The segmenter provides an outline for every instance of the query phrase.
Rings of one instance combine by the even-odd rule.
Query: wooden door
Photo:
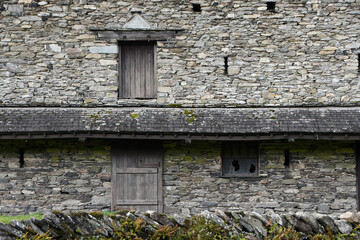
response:
[[[155,53],[155,42],[121,42],[119,49],[119,97],[126,98],[155,98],[157,91],[157,84],[155,70],[156,72]]]
[[[162,147],[160,142],[152,141],[128,141],[115,144],[112,151],[112,210],[123,209],[139,210],[143,212],[147,210],[153,210],[159,212],[163,212],[162,195]]]

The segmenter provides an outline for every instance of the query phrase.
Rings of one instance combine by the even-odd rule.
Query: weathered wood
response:
[[[250,141],[248,142],[223,142],[222,151],[223,171],[224,177],[229,175],[234,176],[258,176],[258,143],[257,141]]]
[[[157,41],[166,40],[170,39],[175,38],[176,34],[179,31],[165,30],[157,30],[159,31],[153,30],[136,31],[130,30],[116,30],[112,31],[110,30],[106,30],[104,31],[97,31],[97,35],[98,39],[111,39],[121,41]]]
[[[153,174],[157,174],[158,172],[158,168],[125,168],[127,169],[121,168],[117,168],[116,171],[117,174],[139,174],[144,173]]]
[[[188,134],[184,135],[174,134],[165,134],[161,133],[155,134],[139,134],[131,133],[133,134],[123,133],[53,133],[42,134],[40,133],[36,133],[32,134],[1,134],[0,139],[4,139],[8,140],[13,139],[72,139],[90,138],[113,139],[120,139],[157,140],[208,140],[231,141],[242,141],[265,140],[284,140],[293,139],[294,141],[299,140],[360,140],[360,135],[351,135],[345,136],[342,134],[337,135],[331,134],[327,134],[315,136],[314,134],[305,135],[303,134],[299,134],[284,136],[284,134],[274,135],[276,134],[267,134],[256,136],[250,135],[232,136],[230,137],[226,135],[222,136],[218,135],[191,135],[191,138],[188,137]]]
[[[360,208],[360,141],[356,141],[355,144],[355,149],[356,167],[356,180],[357,198],[357,209],[359,212]]]
[[[156,85],[155,69],[156,67],[154,62],[155,50],[155,42],[124,42],[120,44],[119,48],[121,52],[119,62],[119,66],[121,63],[119,78],[119,97],[126,98],[156,98],[157,83]]]
[[[157,205],[158,203],[158,201],[156,200],[121,200],[116,202],[117,205]]]
[[[113,184],[112,209],[123,209],[125,208],[139,210],[154,210],[158,212],[162,212],[162,173],[161,169],[162,155],[162,148],[160,143],[156,141],[121,141],[114,145],[112,153],[113,169],[112,174]]]

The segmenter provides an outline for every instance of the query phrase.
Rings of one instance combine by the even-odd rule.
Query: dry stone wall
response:
[[[222,176],[221,153],[221,146],[227,142],[218,142],[194,141],[190,144],[179,142],[171,142],[164,144],[164,208],[165,212],[186,214],[197,213],[207,209],[214,210],[235,211],[239,209],[257,212],[261,214],[273,211],[278,213],[302,211],[309,212],[317,212],[327,214],[331,213],[337,215],[346,211],[356,211],[356,187],[354,142],[328,141],[297,141],[293,143],[287,143],[279,141],[265,141],[260,143],[260,149],[259,176],[251,178],[227,178]],[[290,156],[289,166],[285,166],[285,150],[289,150]]]
[[[348,106],[357,105],[360,99],[358,80],[358,57],[360,46],[358,42],[358,33],[360,29],[359,10],[360,2],[356,0],[326,0],[276,1],[275,11],[267,11],[266,2],[254,0],[244,1],[224,0],[220,1],[200,0],[201,12],[194,12],[191,0],[150,1],[138,1],[126,0],[120,1],[64,0],[5,0],[0,2],[0,100],[2,106],[54,105],[71,106],[121,106],[125,105],[170,106],[178,104],[185,106],[280,106],[327,105]],[[157,98],[148,100],[118,99],[117,42],[112,40],[98,40],[90,28],[94,27],[119,28],[132,16],[132,12],[140,10],[153,26],[185,29],[176,38],[157,42],[157,75],[158,83]]]
[[[105,141],[93,141],[79,142],[79,140],[28,140],[0,141],[0,214],[13,215],[56,210],[66,210],[70,211],[87,210],[110,210],[111,166],[110,146]],[[21,150],[23,153],[23,164],[20,163],[21,155]]]
[[[168,141],[163,143],[163,191],[164,213],[196,214],[204,210],[238,211],[243,210],[257,212],[261,214],[273,211],[280,213],[303,211],[337,215],[346,211],[356,211],[356,184],[354,142],[348,141],[324,141],[284,143],[280,141],[267,141],[260,144],[259,176],[252,178],[226,178],[222,176],[221,146],[228,142],[212,141],[194,141],[188,144],[181,141]],[[70,211],[87,210],[111,210],[111,142],[88,139],[84,142],[66,139],[67,140],[28,140],[0,141],[0,214],[12,214],[42,212],[52,210]],[[290,157],[289,167],[284,165],[284,151],[289,149]],[[21,150],[24,154],[22,159]]]
[[[360,233],[358,229],[359,215],[353,212],[348,212],[337,218],[325,215],[300,212],[296,213],[280,215],[274,213],[263,215],[253,212],[228,212],[218,211],[214,212],[204,211],[197,215],[191,216],[185,216],[179,215],[169,216],[150,211],[144,213],[123,211],[106,216],[100,212],[93,212],[89,214],[82,212],[75,212],[68,215],[56,211],[52,213],[46,213],[42,220],[33,218],[23,221],[14,220],[9,224],[0,223],[0,239],[5,240],[17,239],[23,236],[46,235],[55,239],[156,239],[160,238],[169,239],[213,239],[217,238],[226,239],[275,239],[286,234],[289,239],[307,239],[311,236],[327,239],[331,237],[335,239],[359,239]]]

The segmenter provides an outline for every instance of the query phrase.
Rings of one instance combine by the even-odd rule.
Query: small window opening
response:
[[[196,12],[201,12],[201,5],[196,3],[194,3],[192,4],[193,8],[193,11]]]
[[[255,165],[251,164],[249,171],[250,173],[254,173],[256,170],[256,169]]]
[[[287,150],[285,150],[284,155],[285,159],[284,164],[285,167],[289,167],[290,163],[290,152],[287,148]]]
[[[227,75],[228,75],[228,56],[225,56],[224,59],[224,74]]]
[[[358,55],[358,71],[360,74],[360,52]]]
[[[22,168],[24,167],[24,149],[20,149],[19,152],[20,155],[19,160],[19,167]]]
[[[266,2],[268,12],[269,11],[274,12],[275,11],[276,3],[277,2]]]
[[[232,164],[234,168],[235,173],[236,172],[239,171],[240,167],[239,162],[238,160],[234,160],[233,159]]]

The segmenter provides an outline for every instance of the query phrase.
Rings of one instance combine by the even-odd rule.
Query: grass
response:
[[[18,220],[18,221],[22,220],[26,220],[31,218],[32,217],[39,219],[41,219],[43,218],[43,214],[41,213],[33,213],[35,214],[25,215],[18,215],[14,216],[0,215],[0,222],[8,224],[9,223],[13,220]],[[108,216],[108,215],[112,214],[116,214],[118,212],[103,211],[103,214]]]
[[[13,220],[18,220],[18,221],[22,220],[26,220],[31,218],[32,217],[39,219],[42,219],[43,215],[44,214],[38,213],[33,213],[35,214],[25,215],[8,216],[6,215],[0,215],[0,222],[8,224],[9,223]]]

